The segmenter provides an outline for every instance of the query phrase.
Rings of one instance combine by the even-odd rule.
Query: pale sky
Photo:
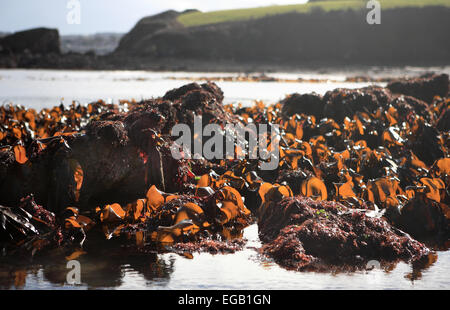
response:
[[[170,9],[181,11],[187,9],[195,8],[204,11],[212,11],[226,9],[243,8],[273,5],[294,4],[307,2],[307,0],[0,0],[0,32],[13,32],[36,27],[43,27],[58,28],[61,34],[87,34],[101,32],[128,32],[140,18],[151,15]],[[67,19],[69,1],[79,1],[81,6],[81,24],[68,24]]]

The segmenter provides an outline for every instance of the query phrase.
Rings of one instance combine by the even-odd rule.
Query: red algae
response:
[[[205,252],[213,254],[223,254],[234,253],[243,249],[246,241],[242,239],[238,239],[228,240],[223,241],[207,239],[195,242],[179,243],[174,244],[174,245],[170,247],[178,252],[187,253],[201,252]]]
[[[350,209],[338,203],[323,201],[315,201],[311,199],[302,197],[288,197],[277,203],[272,203],[265,214],[259,221],[260,238],[266,243],[263,247],[263,252],[273,258],[279,263],[285,266],[301,269],[318,260],[325,263],[334,264],[357,263],[362,259],[368,261],[372,259],[385,260],[417,260],[429,254],[430,250],[423,244],[413,239],[405,233],[393,227],[383,218],[369,216],[365,210]]]

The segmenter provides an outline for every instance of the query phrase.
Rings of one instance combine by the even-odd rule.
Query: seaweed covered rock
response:
[[[280,171],[277,180],[276,178],[276,183],[281,184],[287,184],[292,190],[295,196],[301,193],[301,187],[303,182],[309,178],[307,177],[311,177],[312,173],[306,170],[307,171],[304,171],[299,169],[297,170],[284,170]]]
[[[1,150],[2,160],[0,179],[0,192],[4,192],[0,202],[9,205],[16,205],[23,196],[33,193],[38,201],[57,214],[64,206],[75,205],[85,209],[100,204],[115,202],[125,203],[141,197],[152,184],[169,191],[178,191],[189,176],[193,176],[185,162],[174,159],[171,153],[173,138],[168,134],[175,123],[185,123],[193,127],[195,114],[203,116],[203,123],[224,123],[237,122],[236,118],[226,111],[222,105],[223,93],[213,82],[200,85],[194,83],[168,92],[165,97],[129,104],[130,109],[126,113],[121,105],[107,105],[103,102],[90,104],[87,108],[73,107],[69,110],[63,107],[57,107],[48,112],[49,117],[39,115],[35,112],[10,108],[2,108],[2,116],[16,128],[2,136],[2,143],[17,144],[21,155],[12,162],[14,152],[11,147]],[[60,120],[64,117],[71,120],[62,128]],[[74,176],[76,168],[81,176],[76,183]],[[37,140],[31,139],[38,134],[44,138]],[[19,118],[19,122],[13,118]]]
[[[435,96],[446,97],[449,91],[449,76],[446,74],[428,74],[418,78],[404,79],[397,80],[392,82],[387,85],[387,88],[393,92],[399,94],[403,94],[415,97],[430,104]]]
[[[6,147],[4,152],[9,154],[1,163],[3,180],[0,184],[0,203],[9,206],[17,206],[22,198],[32,194],[34,195],[37,202],[43,205],[49,210],[58,214],[61,208],[71,203],[74,199],[73,190],[76,187],[72,168],[70,162],[70,148],[65,139],[59,136],[48,140],[44,147],[39,144],[31,143],[27,149],[19,144],[12,148]],[[10,162],[13,157],[15,162]]]
[[[450,131],[450,106],[444,109],[444,110],[437,121],[436,127],[441,131]]]
[[[428,118],[428,105],[426,102],[411,96],[401,95],[399,96],[393,96],[391,104],[397,111],[398,121],[404,121],[408,122],[414,114],[424,117]]]
[[[267,207],[263,217],[259,219],[259,233],[262,240],[267,243],[263,246],[263,252],[276,260],[280,264],[290,268],[301,269],[309,266],[314,263],[334,264],[359,263],[370,260],[395,260],[399,259],[410,260],[419,259],[430,252],[427,247],[389,224],[387,221],[368,212],[348,208],[338,203],[323,201],[315,201],[311,199],[297,196],[298,197],[287,197]]]
[[[324,104],[321,96],[314,93],[310,94],[302,94],[294,93],[289,96],[280,102],[282,105],[282,111],[283,115],[287,116],[291,116],[295,114],[302,114],[313,115],[319,119],[322,117],[323,113]]]
[[[202,116],[202,121],[203,125],[210,123],[217,123],[221,124],[232,123],[236,123],[237,121],[232,115],[226,112],[222,104],[223,100],[223,92],[215,83],[209,82],[201,85],[194,83],[189,84],[177,89],[172,90],[166,93],[163,97],[163,99],[170,100],[174,103],[174,107],[177,111],[176,118],[181,123],[185,123],[192,127],[194,120],[194,115]]]
[[[372,113],[381,107],[386,109],[390,102],[392,96],[389,90],[381,87],[373,86],[357,89],[336,89],[332,91],[329,91],[324,95],[323,100],[325,102],[324,111],[324,116],[326,117],[333,118],[335,121],[342,122],[345,117],[351,117],[357,112],[361,112]]]
[[[415,137],[410,137],[413,139],[412,144],[412,151],[424,162],[428,165],[432,165],[437,159],[444,157],[443,145],[442,138],[438,129],[428,124],[421,124],[417,132]]]
[[[450,236],[450,209],[446,204],[427,198],[425,194],[418,194],[405,205],[400,208],[399,212],[396,216],[392,216],[392,220],[397,227],[406,231],[416,238],[429,239],[433,239],[437,241],[446,241]]]
[[[223,93],[215,83],[193,83],[168,91],[163,97],[140,101],[121,101],[115,105],[99,101],[88,105],[60,106],[38,112],[20,107],[0,106],[0,195],[1,211],[11,232],[21,234],[11,226],[22,227],[28,237],[51,246],[67,244],[82,245],[88,227],[98,224],[96,231],[107,239],[118,238],[117,242],[136,242],[136,251],[173,251],[180,254],[193,251],[232,252],[242,248],[242,230],[257,217],[264,252],[284,266],[300,269],[321,265],[362,264],[368,260],[417,260],[430,250],[405,234],[438,236],[444,243],[448,241],[448,195],[450,167],[448,156],[448,133],[442,129],[449,98],[436,97],[431,105],[409,95],[392,95],[388,89],[373,86],[356,90],[335,89],[324,96],[295,94],[276,104],[267,106],[260,102],[251,107],[235,107],[223,104]],[[175,138],[170,134],[175,124],[186,124],[191,130],[191,141],[197,141],[198,116],[202,116],[202,130],[206,124],[218,124],[222,129],[219,134],[236,138],[238,130],[228,130],[226,125],[278,125],[276,140],[268,146],[277,161],[272,170],[262,169],[262,159],[249,157],[251,142],[268,136],[248,126],[244,145],[233,144],[243,158],[175,159],[171,152]],[[23,226],[29,213],[40,221],[34,228],[44,232],[48,216],[43,209],[55,214],[54,239],[42,238]],[[34,194],[35,203],[26,197],[30,194]],[[382,213],[390,222],[381,218]]]
[[[208,93],[213,97],[221,104],[223,100],[223,93],[219,87],[214,83],[209,82],[201,85],[195,83],[191,83],[175,89],[169,91],[164,95],[162,99],[167,100],[175,101],[180,99],[189,93],[193,91],[204,91]]]

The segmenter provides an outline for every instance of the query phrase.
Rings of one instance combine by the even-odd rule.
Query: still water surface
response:
[[[325,273],[288,271],[260,256],[256,249],[260,247],[256,225],[252,225],[244,230],[244,236],[248,241],[244,250],[234,254],[212,255],[207,253],[195,254],[193,259],[173,254],[123,255],[116,251],[120,244],[112,242],[110,248],[90,250],[78,258],[81,264],[81,285],[75,287],[65,283],[67,271],[65,255],[57,255],[38,260],[7,262],[0,261],[0,289],[85,289],[97,288],[134,289],[450,289],[450,251],[438,251],[436,262],[421,271],[402,261],[388,270],[378,269],[348,273]],[[4,70],[0,70],[0,104],[14,103],[38,109],[63,103],[68,104],[74,100],[83,104],[100,99],[114,102],[121,99],[145,99],[163,95],[166,91],[188,83],[189,79],[183,80],[171,78],[216,76],[235,76],[239,74],[221,73],[210,74],[180,72],[106,71]],[[321,94],[338,87],[354,88],[367,86],[372,83],[345,83],[345,77],[367,74],[373,75],[417,75],[427,70],[417,68],[370,72],[284,73],[268,74],[273,77],[291,79],[329,79],[335,82],[321,83],[235,82],[216,82],[225,93],[225,102],[249,105],[255,100],[273,103],[294,92],[304,93],[315,92]],[[448,68],[439,68],[440,72],[450,72]]]
[[[421,270],[415,269],[409,264],[401,262],[389,269],[385,267],[368,271],[334,273],[300,272],[286,270],[259,255],[256,249],[261,246],[257,235],[257,226],[254,224],[245,229],[244,236],[248,241],[244,250],[231,254],[220,254],[198,253],[191,259],[175,254],[124,255],[112,254],[105,249],[102,256],[97,249],[90,254],[90,251],[78,258],[81,265],[81,285],[72,286],[65,283],[67,271],[66,266],[67,260],[62,256],[48,257],[37,262],[16,262],[12,264],[0,263],[0,288],[5,289],[182,289],[329,289],[448,289],[450,285],[449,275],[450,251],[437,251],[438,259],[433,265]]]
[[[237,73],[200,73],[178,72],[115,71],[89,71],[25,70],[0,70],[0,104],[14,103],[37,109],[58,105],[62,102],[69,104],[74,100],[83,104],[102,99],[106,101],[116,101],[122,99],[146,99],[164,95],[166,91],[183,85],[191,81],[178,78],[219,77],[239,76]],[[290,79],[296,79],[300,77],[306,79],[329,79],[335,81],[334,83],[289,83],[267,82],[217,82],[225,94],[225,103],[240,102],[244,104],[250,104],[255,100],[262,100],[266,102],[276,102],[287,94],[296,92],[307,93],[314,91],[322,95],[328,90],[340,87],[347,87],[351,88],[366,86],[370,83],[345,83],[346,74],[342,73],[323,74],[315,73],[272,73],[271,77]]]

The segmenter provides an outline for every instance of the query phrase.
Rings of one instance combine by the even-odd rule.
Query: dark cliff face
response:
[[[23,31],[12,34],[0,39],[0,45],[2,46],[1,53],[18,54],[25,52],[27,50],[33,54],[49,54],[51,53],[60,54],[60,39],[58,30],[45,28],[36,28],[29,30]]]
[[[377,65],[406,64],[449,63],[450,55],[450,42],[447,38],[447,32],[450,27],[450,9],[442,7],[427,7],[425,8],[405,8],[382,10],[381,25],[370,25],[366,23],[366,11],[339,11],[329,12],[317,11],[306,14],[294,13],[271,16],[259,19],[186,28],[176,21],[177,13],[168,14],[161,18],[152,17],[141,20],[131,32],[124,37],[117,51],[123,55],[136,56],[156,59],[170,57],[185,59],[217,59],[247,62],[252,61],[270,63],[285,63],[300,64],[304,63],[363,64]]]

